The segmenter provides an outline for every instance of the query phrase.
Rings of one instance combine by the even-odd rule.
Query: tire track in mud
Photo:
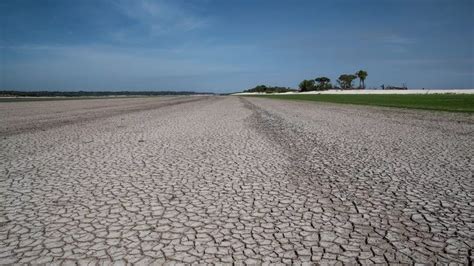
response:
[[[337,187],[341,194],[336,196],[343,201],[354,196],[349,192],[345,191],[344,187],[339,184],[339,180],[346,179],[351,179],[352,177],[345,175],[341,175],[327,166],[324,170],[318,161],[321,150],[327,150],[324,146],[305,132],[303,126],[291,122],[275,114],[261,108],[244,98],[240,98],[245,108],[251,110],[252,114],[248,121],[250,127],[260,134],[268,138],[271,142],[280,147],[286,152],[285,156],[288,163],[286,170],[286,174],[295,185],[302,188],[313,187],[311,188],[319,190],[324,183],[332,183]],[[321,194],[325,194],[321,190]]]

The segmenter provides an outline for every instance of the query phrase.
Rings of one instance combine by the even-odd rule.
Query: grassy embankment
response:
[[[256,95],[251,97],[262,97],[275,99],[292,100],[299,100],[323,102],[347,104],[366,105],[404,108],[432,110],[442,111],[461,112],[474,113],[474,94],[424,94],[401,95],[397,94],[383,95],[346,95],[324,94],[317,95],[305,94],[299,95]]]

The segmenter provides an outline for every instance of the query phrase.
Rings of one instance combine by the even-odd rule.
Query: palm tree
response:
[[[361,70],[360,70],[355,74],[359,79],[359,88],[361,88],[365,89],[365,79],[366,79],[368,75],[367,71]]]

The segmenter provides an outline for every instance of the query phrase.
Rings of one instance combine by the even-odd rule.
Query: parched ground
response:
[[[25,263],[77,262],[87,264],[110,262],[147,263],[183,262],[188,263],[362,263],[472,263],[474,242],[473,157],[474,115],[369,107],[311,103],[229,96],[225,97],[186,97],[6,103],[0,104],[0,264]]]

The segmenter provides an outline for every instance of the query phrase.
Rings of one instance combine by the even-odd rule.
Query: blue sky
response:
[[[334,80],[342,73],[353,73],[360,69],[368,70],[367,87],[378,87],[382,84],[400,85],[405,82],[410,88],[474,88],[474,0],[326,0],[314,1],[205,0],[201,1],[159,0],[82,0],[73,1],[1,0],[0,5],[0,67],[1,89],[38,90],[186,90],[222,92],[238,91],[262,84],[295,87],[302,80],[324,75]]]

